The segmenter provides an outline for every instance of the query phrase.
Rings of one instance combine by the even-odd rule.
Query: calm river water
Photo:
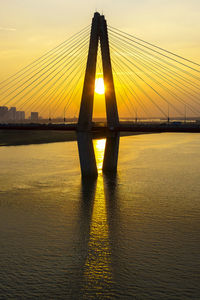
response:
[[[105,140],[94,141],[99,170],[99,176],[96,182],[92,181],[82,182],[80,174],[77,145],[75,142],[67,142],[48,144],[10,147],[0,147],[0,299],[168,299],[195,299],[200,300],[200,134],[176,134],[164,133],[123,137],[120,141],[118,172],[117,177],[103,177],[101,169]]]

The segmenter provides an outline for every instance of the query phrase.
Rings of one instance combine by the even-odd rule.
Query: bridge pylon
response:
[[[98,175],[94,150],[92,142],[92,136],[90,132],[92,128],[92,120],[95,84],[96,69],[98,49],[99,42],[100,40],[103,70],[103,75],[105,87],[106,114],[107,118],[107,126],[109,130],[107,138],[104,158],[103,169],[104,172],[116,172],[117,168],[117,163],[119,144],[119,134],[112,131],[119,127],[119,120],[112,69],[108,37],[107,24],[104,16],[96,12],[93,17],[91,29],[89,49],[86,69],[79,115],[77,130],[77,135],[79,154],[82,176],[85,177],[91,177],[96,178]]]
[[[84,82],[80,109],[78,123],[77,131],[90,131],[92,127],[92,121],[93,107],[94,97],[95,83],[96,69],[98,48],[99,40],[100,42],[102,59],[103,69],[103,75],[105,87],[106,87],[105,92],[107,123],[108,128],[112,130],[119,126],[119,120],[116,99],[113,77],[110,54],[109,43],[108,37],[107,24],[104,16],[96,12],[94,15],[92,22],[90,38],[90,42],[88,56]]]

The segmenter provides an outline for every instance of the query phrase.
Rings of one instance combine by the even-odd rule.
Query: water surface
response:
[[[0,148],[0,238],[1,242],[0,253],[0,299],[162,299],[200,299],[200,235],[199,231],[200,225],[200,134],[158,134],[123,137],[120,141],[118,176],[106,177],[102,175],[101,169],[105,140],[94,141],[96,151],[99,174],[97,181],[81,181],[77,146],[75,142],[69,142]]]

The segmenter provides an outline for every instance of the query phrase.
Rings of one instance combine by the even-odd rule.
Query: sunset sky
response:
[[[109,24],[128,33],[133,34],[143,39],[198,62],[200,62],[200,20],[199,16],[200,8],[200,0],[142,0],[138,1],[130,0],[75,1],[61,0],[0,0],[0,81],[1,81],[42,54],[91,23],[91,18],[96,10],[105,15]]]

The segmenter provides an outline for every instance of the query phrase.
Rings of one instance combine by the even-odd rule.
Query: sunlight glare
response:
[[[95,92],[98,94],[103,95],[105,92],[105,87],[103,78],[96,78],[95,83]]]
[[[107,213],[106,196],[105,197],[103,178],[102,176],[99,176],[97,182],[96,191],[90,225],[90,230],[88,246],[87,251],[87,256],[84,267],[84,271],[83,280],[84,284],[82,292],[84,295],[84,293],[93,295],[95,290],[98,290],[98,295],[104,295],[103,287],[107,286],[111,288],[113,284],[113,278],[111,260],[111,250],[109,234],[110,233],[109,228]],[[89,299],[86,297],[82,299]]]
[[[94,140],[93,142],[94,148],[96,159],[98,173],[102,173],[102,169],[104,154],[105,149],[106,139],[100,139],[98,140]]]

